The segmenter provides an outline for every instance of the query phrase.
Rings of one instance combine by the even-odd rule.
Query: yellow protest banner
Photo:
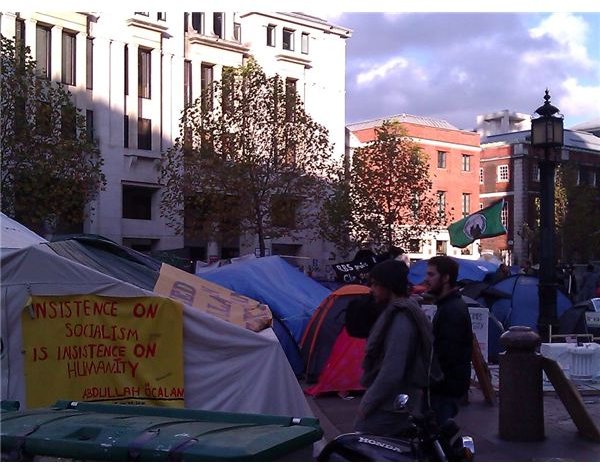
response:
[[[166,296],[206,312],[234,324],[248,329],[257,332],[272,325],[272,315],[268,306],[221,286],[176,268],[167,264],[163,263],[160,270],[159,278],[155,285],[154,292],[161,295]]]
[[[184,407],[183,362],[182,305],[169,299],[154,297],[120,298],[89,295],[68,296],[34,296],[22,315],[22,324],[25,366],[26,400],[28,408],[46,407],[58,400],[90,401],[177,407]]]

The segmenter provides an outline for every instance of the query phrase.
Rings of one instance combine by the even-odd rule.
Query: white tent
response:
[[[45,239],[13,219],[1,212],[0,213],[0,248],[3,254],[15,249],[18,249],[46,242]]]
[[[195,409],[280,415],[301,417],[313,415],[281,347],[271,328],[256,333],[229,323],[186,305],[183,314],[183,343],[185,407]],[[119,297],[156,296],[150,292],[100,273],[55,254],[44,245],[35,245],[2,255],[0,271],[1,307],[2,367],[1,400],[18,400],[25,408],[25,383],[21,314],[30,296],[55,296],[84,294]]]

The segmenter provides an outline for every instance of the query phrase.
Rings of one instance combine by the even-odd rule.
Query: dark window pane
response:
[[[276,26],[274,25],[268,25],[267,28],[267,46],[271,46],[274,47],[275,45],[275,30]]]
[[[204,13],[202,12],[193,12],[192,15],[192,28],[197,32],[200,34],[204,34]]]
[[[38,25],[36,28],[36,67],[38,72],[45,77],[50,78],[51,66],[51,39],[50,28]]]
[[[203,111],[212,110],[213,106],[213,65],[206,65],[202,64],[201,67],[201,107]]]
[[[295,50],[294,49],[294,31],[289,29],[283,29],[283,49],[291,51]]]
[[[151,120],[143,118],[138,118],[138,149],[151,150],[152,148]]]
[[[128,45],[125,45],[124,48],[124,93],[125,95],[129,95],[129,54]]]
[[[184,105],[189,106],[192,102],[192,65],[191,61],[187,60],[184,63]]]
[[[138,51],[138,97],[150,99],[151,97],[151,51],[147,49],[141,49],[141,47]]]
[[[75,85],[76,81],[76,39],[75,34],[64,31],[62,33],[62,82],[69,85]]]
[[[93,141],[95,136],[94,131],[94,112],[91,110],[86,110],[86,126],[87,140],[89,141]]]
[[[152,198],[157,189],[137,186],[123,185],[122,190],[122,218],[150,220],[152,219]]]
[[[129,148],[129,120],[128,115],[124,115],[124,125],[123,130],[124,128],[123,139],[124,148]]]
[[[93,63],[94,57],[93,50],[94,52],[93,43],[93,39],[88,37],[86,44],[86,89],[93,89]]]
[[[224,14],[219,12],[215,13],[213,13],[213,30],[214,34],[220,38],[224,38],[224,27],[223,20]]]
[[[76,111],[75,107],[69,106],[64,106],[61,110],[61,131],[63,138],[68,139],[76,139]]]

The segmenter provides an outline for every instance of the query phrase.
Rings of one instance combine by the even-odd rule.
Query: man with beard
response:
[[[437,307],[437,311],[433,319],[434,352],[437,357],[444,377],[442,381],[433,385],[431,391],[431,407],[436,413],[437,420],[440,425],[448,419],[455,417],[458,412],[458,401],[467,394],[470,384],[473,337],[471,320],[467,305],[458,290],[457,282],[458,270],[458,263],[448,256],[435,256],[428,260],[428,264],[425,281],[429,294],[433,296]]]
[[[362,367],[364,371],[360,381],[367,389],[361,400],[355,425],[357,431],[386,436],[400,436],[409,426],[408,413],[419,414],[422,410],[425,391],[429,386],[430,380],[441,380],[441,372],[438,366],[433,363],[433,336],[430,323],[417,302],[408,297],[408,267],[402,262],[389,259],[374,266],[370,272],[371,290],[375,303],[380,306],[384,306],[368,335]],[[394,400],[400,393],[409,395],[408,412],[398,413],[394,407]]]

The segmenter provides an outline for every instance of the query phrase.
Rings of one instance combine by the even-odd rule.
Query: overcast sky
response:
[[[474,129],[477,115],[506,109],[531,115],[542,103],[545,89],[549,88],[553,102],[565,116],[565,127],[600,118],[600,12],[580,14],[567,12],[555,13],[436,13],[342,13],[332,12],[325,16],[330,22],[353,29],[352,37],[347,41],[346,72],[346,124],[402,113],[441,118],[462,129]]]

